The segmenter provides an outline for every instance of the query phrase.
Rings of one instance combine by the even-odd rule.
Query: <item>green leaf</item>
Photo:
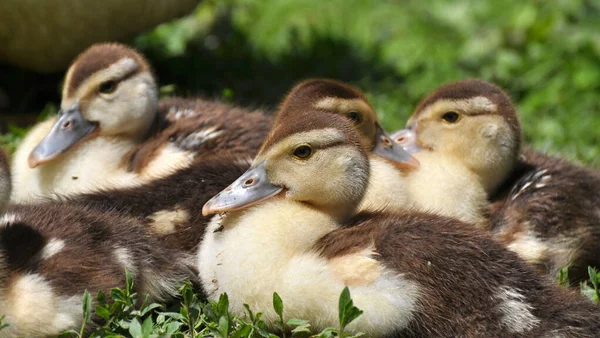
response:
[[[90,320],[91,316],[91,307],[92,301],[91,297],[89,293],[86,288],[83,296],[82,303],[84,319],[84,323],[86,323]]]
[[[183,315],[179,313],[171,312],[161,312],[160,314],[170,318],[172,318],[175,320],[181,321],[185,320],[186,317]]]
[[[227,317],[225,316],[221,316],[219,319],[218,326],[218,330],[222,337],[224,337],[224,338],[229,336],[229,321]]]
[[[162,305],[157,303],[153,303],[145,307],[140,312],[140,316],[144,316],[148,313],[156,309],[161,308],[162,308]]]
[[[589,266],[588,267],[588,272],[589,278],[593,285],[597,285],[598,283],[598,276],[596,271],[593,267]]]
[[[282,299],[280,297],[275,291],[273,294],[273,306],[275,311],[282,320],[283,316],[283,309],[284,311]]]
[[[145,338],[149,337],[152,332],[153,328],[153,324],[152,317],[147,317],[144,321],[142,325],[142,333],[144,338]]]
[[[111,315],[108,309],[102,306],[96,306],[95,308],[95,312],[98,316],[107,321],[109,320]]]
[[[363,311],[354,306],[348,287],[345,287],[340,296],[339,301],[339,313],[340,331],[340,335],[342,335],[344,328],[363,313]]]
[[[172,322],[168,324],[165,331],[166,334],[171,335],[175,333],[179,330],[182,325],[182,323],[178,322]]]
[[[134,282],[133,277],[129,271],[125,270],[126,276],[126,290],[127,294],[131,294],[133,290],[134,284]]]
[[[570,286],[569,275],[568,277],[569,268],[567,267],[563,268],[562,267],[559,271],[559,275],[558,279],[559,285],[566,287],[568,287]]]
[[[143,335],[142,327],[137,318],[134,318],[129,324],[129,332],[133,338],[144,338]]]
[[[220,295],[219,300],[217,304],[217,309],[219,313],[219,314],[224,315],[222,314],[227,314],[229,306],[228,295],[225,293],[224,293]]]

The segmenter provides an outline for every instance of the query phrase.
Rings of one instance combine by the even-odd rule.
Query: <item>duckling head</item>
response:
[[[291,116],[307,111],[313,111],[319,113],[325,111],[342,116],[347,119],[357,132],[364,150],[391,160],[397,165],[401,167],[413,168],[418,166],[418,161],[390,138],[381,127],[378,116],[365,95],[360,89],[339,81],[328,79],[308,79],[293,87],[281,105],[276,120],[286,120]]]
[[[424,151],[434,152],[450,156],[476,174],[487,193],[493,192],[514,166],[520,149],[521,131],[514,107],[509,96],[500,88],[490,83],[479,80],[464,80],[444,85],[422,100],[408,121],[406,129],[398,131],[392,135],[393,140],[403,145],[409,152]]]
[[[323,111],[307,110],[303,113],[289,116],[286,120],[276,123],[251,166],[249,170],[227,188],[207,202],[203,208],[203,215],[246,208],[254,204],[275,196],[292,201],[300,202],[323,211],[336,218],[344,219],[354,212],[362,198],[366,189],[369,175],[369,162],[360,142],[359,136],[345,118]]]
[[[109,43],[94,45],[78,56],[69,69],[65,78],[60,111],[51,130],[31,153],[28,159],[29,166],[33,168],[40,164],[50,161],[79,143],[94,136],[112,136],[136,139],[142,138],[149,130],[155,118],[158,102],[157,85],[148,63],[142,55],[130,48],[119,44]]]
[[[11,177],[8,158],[6,153],[0,148],[0,214],[4,210],[10,198],[12,188],[11,183]]]

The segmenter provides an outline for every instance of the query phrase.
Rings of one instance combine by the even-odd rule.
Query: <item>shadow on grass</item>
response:
[[[232,25],[229,14],[227,12],[219,16],[208,35],[212,41],[218,41],[218,47],[211,49],[206,46],[205,39],[194,41],[188,44],[185,52],[182,56],[170,57],[164,55],[164,50],[151,47],[142,47],[142,51],[150,58],[162,84],[177,84],[177,94],[194,95],[220,96],[224,89],[230,89],[233,93],[233,101],[240,104],[259,104],[276,105],[295,82],[310,77],[328,77],[350,82],[367,81],[371,83],[384,78],[401,84],[402,80],[391,66],[386,66],[381,59],[379,50],[359,51],[350,41],[335,39],[329,36],[319,36],[314,32],[310,46],[297,47],[275,57],[263,55],[255,49],[245,34]],[[302,46],[297,36],[293,33],[290,37],[290,46]]]

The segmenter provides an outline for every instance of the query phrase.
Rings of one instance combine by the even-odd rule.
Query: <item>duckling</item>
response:
[[[527,148],[521,150],[521,131],[516,112],[509,96],[497,86],[480,80],[464,80],[442,86],[421,102],[408,122],[406,129],[392,135],[395,139],[413,151],[419,148],[432,156],[442,155],[453,157],[457,162],[464,163],[477,177],[479,183],[485,187],[491,205],[488,212],[491,218],[491,230],[495,238],[546,274],[556,278],[561,267],[569,267],[569,276],[574,281],[586,278],[588,265],[599,266],[600,234],[598,227],[600,223],[600,174]]]
[[[9,161],[6,152],[0,147],[0,215],[8,203],[10,199],[11,188],[11,174],[9,165]]]
[[[6,315],[5,323],[10,323],[9,327],[0,331],[0,337],[32,337],[55,336],[66,330],[80,328],[82,319],[82,296],[85,289],[94,295],[100,290],[107,294],[115,287],[125,288],[125,270],[134,276],[135,290],[143,300],[147,293],[152,301],[169,301],[178,294],[178,288],[185,279],[196,280],[196,273],[190,255],[164,247],[139,223],[111,212],[99,212],[65,203],[47,202],[28,205],[11,205],[0,219],[0,315]]]
[[[13,164],[13,200],[20,201],[36,196],[46,196],[53,192],[62,193],[71,193],[87,189],[121,173],[119,164],[123,156],[138,142],[144,139],[156,121],[158,97],[156,84],[147,61],[138,53],[127,47],[117,44],[101,44],[92,46],[80,55],[69,69],[65,78],[60,112],[54,120],[44,122],[33,130],[25,139],[15,154]]]
[[[34,128],[16,152],[13,163],[13,201],[22,201],[55,193],[70,194],[94,190],[100,187],[114,187],[139,185],[151,179],[168,175],[178,168],[190,164],[195,156],[210,148],[202,143],[210,140],[209,145],[219,144],[219,139],[229,137],[219,146],[224,147],[232,145],[228,121],[239,119],[233,126],[236,131],[240,124],[247,123],[249,134],[254,126],[259,130],[252,135],[258,135],[254,144],[249,137],[234,144],[251,156],[255,154],[264,134],[269,130],[267,126],[261,135],[260,127],[269,125],[270,119],[259,114],[246,114],[245,110],[216,102],[204,102],[200,100],[172,99],[158,103],[157,86],[148,63],[142,55],[125,46],[115,43],[94,45],[79,56],[67,72],[60,111],[56,119],[45,122]],[[179,117],[186,115],[193,115],[181,121]],[[201,129],[191,130],[193,126]]]
[[[285,303],[284,318],[305,318],[316,331],[338,324],[338,296],[345,286],[349,287],[356,306],[365,312],[348,326],[349,333],[363,332],[372,337],[484,336],[523,337],[569,335],[591,336],[600,333],[600,313],[579,295],[569,290],[560,288],[535,273],[513,253],[493,241],[487,234],[457,220],[420,212],[388,213],[355,213],[368,186],[370,163],[357,134],[345,119],[332,114],[319,114],[307,108],[305,113],[289,116],[275,125],[249,170],[203,206],[203,215],[216,214],[206,230],[197,257],[202,284],[209,298],[215,299],[225,291],[229,296],[229,308],[233,314],[243,315],[247,303],[253,311],[263,312],[263,320],[272,325],[280,319],[272,309],[272,293],[277,292]]]

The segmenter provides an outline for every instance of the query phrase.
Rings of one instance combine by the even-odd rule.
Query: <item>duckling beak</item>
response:
[[[392,134],[391,137],[394,142],[401,145],[408,153],[413,153],[417,152],[421,150],[417,143],[417,139],[416,134],[414,126],[413,128],[407,128],[399,130]]]
[[[246,208],[254,204],[279,194],[284,188],[270,184],[265,167],[265,161],[257,166],[249,169],[241,176],[224,190],[212,198],[203,206],[202,213],[205,217],[211,214]]]
[[[381,127],[378,127],[377,140],[373,153],[388,159],[394,162],[403,167],[412,168],[418,168],[420,164],[417,160],[406,151],[399,143],[393,142],[391,138],[385,133]]]
[[[79,105],[79,101],[66,110],[60,110],[57,119],[50,131],[34,149],[30,154],[28,158],[28,164],[32,169],[39,165],[50,161],[68,150],[85,137],[91,134],[98,129],[98,123],[87,121],[80,112]]]

